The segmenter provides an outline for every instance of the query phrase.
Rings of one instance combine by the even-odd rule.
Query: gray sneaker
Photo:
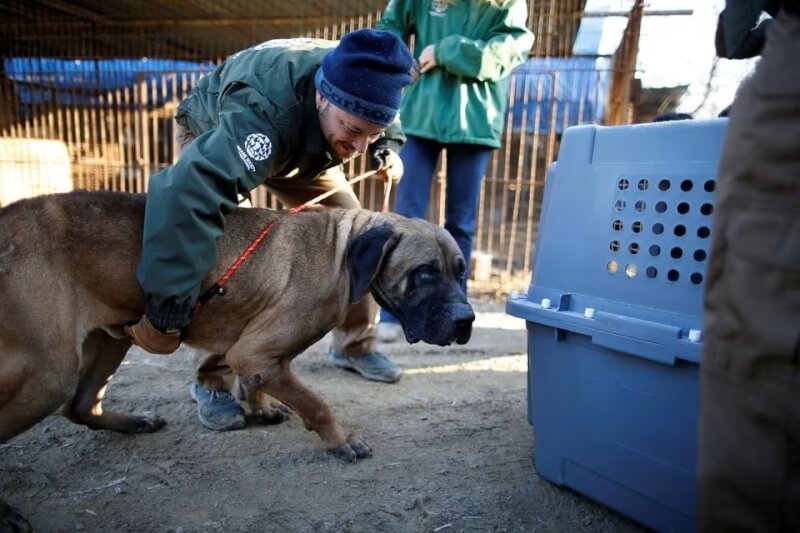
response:
[[[396,322],[379,322],[377,326],[377,340],[381,342],[390,343],[396,342],[404,338],[403,328],[401,324]]]
[[[190,393],[193,400],[197,403],[198,416],[203,426],[216,431],[223,431],[239,429],[245,427],[246,421],[244,410],[229,391],[208,390],[194,382],[190,387]]]
[[[355,371],[360,374],[365,378],[369,380],[391,383],[398,382],[402,374],[402,370],[394,363],[381,353],[376,351],[371,352],[362,356],[356,357],[347,356],[337,351],[331,349],[328,355],[329,361],[337,367]]]

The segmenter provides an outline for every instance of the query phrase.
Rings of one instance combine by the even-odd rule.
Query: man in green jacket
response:
[[[526,24],[528,10],[525,0],[390,0],[377,27],[394,32],[404,39],[415,36],[415,54],[419,62],[419,80],[404,93],[401,111],[403,130],[409,139],[399,154],[408,172],[396,190],[396,212],[404,216],[424,218],[428,209],[432,178],[441,152],[446,151],[445,227],[455,238],[469,266],[475,229],[477,206],[483,178],[492,150],[499,147],[507,102],[509,73],[527,59],[534,39]],[[402,338],[402,329],[397,319],[383,309],[378,330],[379,340],[390,342]]]
[[[405,44],[391,32],[361,30],[345,35],[339,43],[315,39],[286,39],[269,41],[235,54],[199,82],[191,94],[180,104],[176,118],[182,153],[174,166],[150,177],[144,224],[143,250],[136,277],[145,294],[145,317],[125,330],[135,343],[151,353],[170,353],[179,347],[181,331],[189,325],[202,282],[217,260],[216,239],[224,232],[224,217],[236,208],[240,198],[263,183],[287,206],[295,206],[336,187],[344,188],[328,199],[326,205],[357,209],[360,205],[341,168],[343,162],[369,149],[396,181],[402,174],[402,164],[396,154],[405,139],[396,120],[403,88],[410,83],[413,60]],[[369,295],[351,307],[343,324],[335,332],[329,357],[335,365],[357,371],[368,379],[393,383],[401,377],[400,368],[375,349],[375,303]],[[197,379],[191,390],[202,424],[214,430],[236,429],[245,426],[244,412],[229,391],[234,379],[222,353],[200,356],[196,362]]]

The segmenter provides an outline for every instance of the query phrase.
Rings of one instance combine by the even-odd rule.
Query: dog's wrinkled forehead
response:
[[[402,255],[406,258],[410,257],[414,259],[413,263],[435,265],[445,271],[451,271],[453,263],[461,257],[461,252],[452,236],[443,228],[421,219],[406,219],[395,226],[395,230],[400,234],[397,247],[402,249]]]

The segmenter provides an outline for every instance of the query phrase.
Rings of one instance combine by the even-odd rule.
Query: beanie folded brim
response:
[[[315,76],[315,85],[320,94],[334,105],[339,108],[351,114],[374,124],[387,127],[394,121],[398,113],[398,109],[374,103],[346,92],[338,88],[334,85],[326,78],[322,68],[320,66]]]

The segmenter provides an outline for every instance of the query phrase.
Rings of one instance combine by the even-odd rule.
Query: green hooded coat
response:
[[[405,134],[447,143],[464,143],[499,147],[507,103],[509,73],[527,59],[535,37],[526,27],[527,7],[525,0],[390,0],[376,28],[392,31],[405,40],[415,34],[413,55],[416,59],[427,45],[435,45],[435,57],[438,67],[425,74],[405,91],[400,116]]]

